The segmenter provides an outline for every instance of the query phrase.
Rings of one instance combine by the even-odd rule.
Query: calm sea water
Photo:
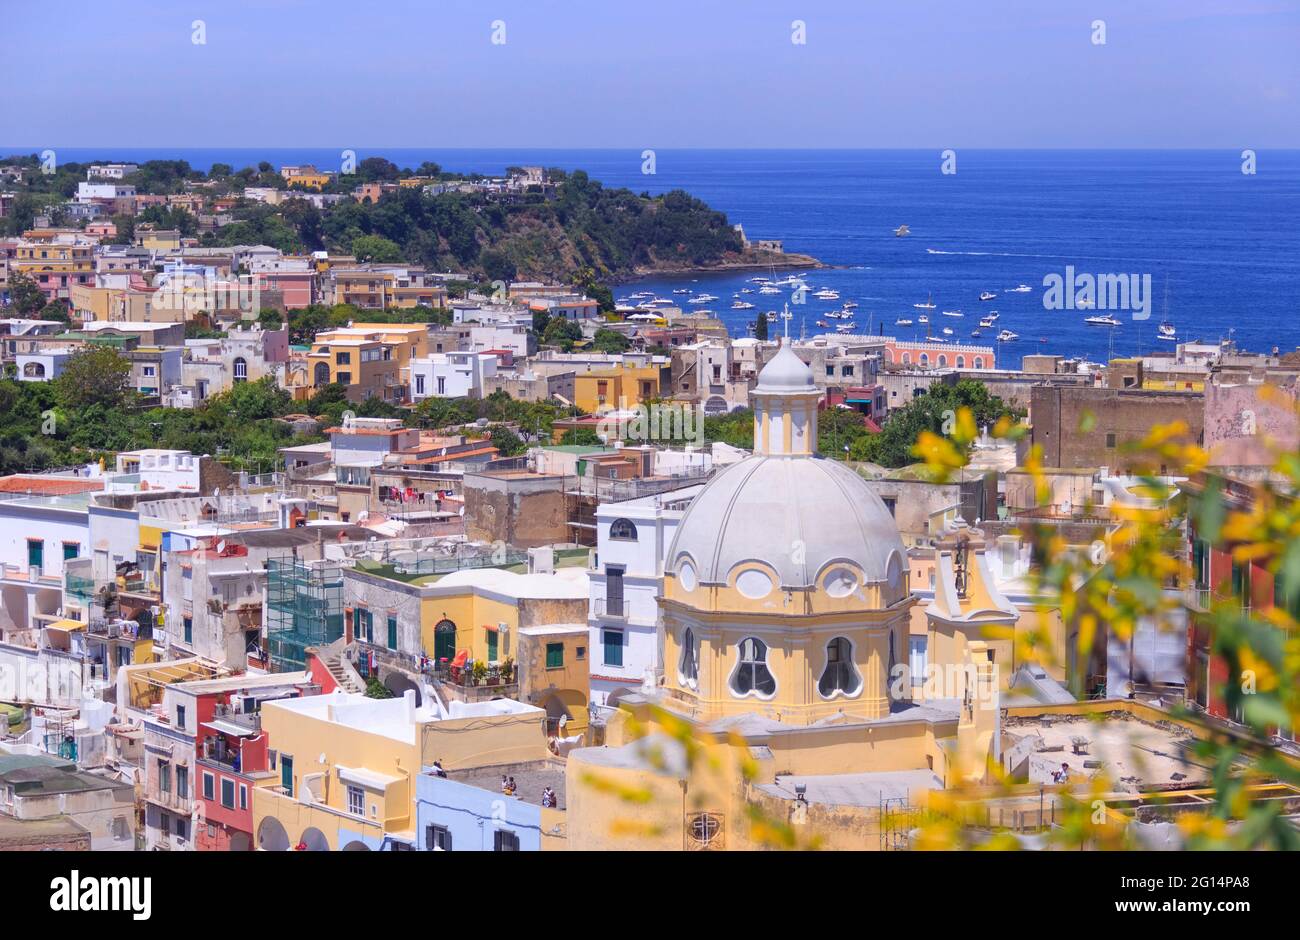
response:
[[[1243,347],[1259,351],[1300,347],[1300,321],[1295,312],[1300,276],[1300,151],[1260,151],[1256,175],[1242,174],[1240,153],[1223,151],[961,151],[955,175],[942,175],[938,151],[658,151],[654,175],[643,174],[640,151],[396,149],[358,150],[359,158],[379,154],[410,168],[429,158],[450,170],[499,173],[511,164],[536,164],[583,170],[606,184],[656,193],[682,187],[743,224],[749,237],[780,238],[788,250],[811,254],[836,268],[808,274],[809,287],[838,289],[840,303],[807,298],[790,327],[816,332],[815,321],[847,299],[856,301],[856,329],[923,337],[925,327],[896,327],[896,319],[929,312],[932,332],[953,328],[952,340],[967,339],[982,313],[998,310],[997,328],[1012,329],[1021,339],[1003,346],[1002,364],[1015,365],[1024,353],[1044,351],[1099,359],[1173,346],[1155,341],[1156,323],[1168,316],[1182,338],[1212,341],[1231,336]],[[1150,320],[1135,323],[1127,311],[1113,314],[1124,323],[1114,330],[1083,323],[1092,311],[1044,309],[1044,276],[1064,273],[1068,264],[1081,274],[1150,274],[1153,294]],[[754,273],[649,279],[615,289],[616,297],[644,289],[680,301],[674,290],[708,291],[721,299],[707,305],[739,336],[757,313],[780,307],[787,295],[738,294]],[[338,150],[165,150],[75,148],[58,150],[60,160],[181,158],[204,170],[217,161],[240,167],[264,158],[274,164],[307,163],[338,169]],[[757,309],[730,310],[735,294]],[[981,304],[977,296],[984,290],[999,292],[995,300]],[[912,235],[896,239],[893,229],[907,223]],[[0,153],[31,152],[39,148],[0,147]],[[1027,293],[1004,293],[1023,282],[1034,289]],[[932,295],[935,310],[914,309]],[[942,310],[961,310],[962,318],[942,317]],[[985,330],[979,342],[990,342],[997,330]]]

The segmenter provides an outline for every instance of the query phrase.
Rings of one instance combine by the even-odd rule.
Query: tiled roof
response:
[[[103,490],[103,481],[80,478],[67,478],[17,474],[0,478],[0,492],[11,493],[30,493],[34,495],[68,495]]]

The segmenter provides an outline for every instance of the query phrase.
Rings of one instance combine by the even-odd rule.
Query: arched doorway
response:
[[[287,851],[289,847],[289,841],[287,833],[277,818],[268,816],[264,818],[258,828],[257,834],[259,849],[266,851]]]
[[[314,368],[314,385],[319,386],[330,384],[330,372],[328,363],[318,362]]]
[[[330,849],[328,841],[321,831],[314,827],[310,827],[303,831],[299,841],[300,844],[305,846],[307,851],[323,851],[328,852]]]
[[[440,662],[445,659],[449,662],[456,657],[456,626],[452,621],[444,619],[435,625],[434,655],[435,662]]]
[[[343,851],[371,851],[369,847],[359,840],[355,840],[348,843],[343,849]]]

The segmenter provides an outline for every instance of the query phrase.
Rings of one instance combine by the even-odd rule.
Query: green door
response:
[[[33,539],[28,539],[28,565],[29,569],[35,569],[38,571],[43,571],[43,540]]]
[[[397,619],[390,616],[387,620],[387,648],[394,650],[397,648]]]
[[[289,796],[293,796],[293,761],[291,756],[287,755],[281,755],[281,773],[282,787]]]
[[[487,660],[489,663],[496,662],[498,658],[498,634],[496,630],[486,630],[487,644]]]
[[[438,623],[435,628],[435,644],[434,657],[435,661],[447,660],[449,662],[455,658],[456,652],[455,625],[450,621],[445,620]]]

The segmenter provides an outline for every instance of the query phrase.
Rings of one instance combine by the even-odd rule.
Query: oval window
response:
[[[826,591],[829,596],[836,598],[842,598],[851,594],[858,587],[858,579],[856,575],[851,569],[844,567],[837,567],[828,574],[824,582]]]
[[[679,583],[683,590],[687,592],[693,591],[697,584],[696,572],[692,564],[688,561],[683,561],[679,567],[678,574]]]
[[[758,569],[749,569],[741,573],[736,580],[737,590],[744,596],[751,599],[757,599],[767,596],[772,588],[772,580],[769,575]]]

